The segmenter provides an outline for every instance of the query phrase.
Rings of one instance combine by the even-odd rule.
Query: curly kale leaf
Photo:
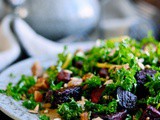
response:
[[[110,101],[112,102],[108,102],[110,103],[106,105],[98,104],[94,103],[90,101],[86,101],[85,105],[83,106],[85,106],[85,110],[88,111],[90,111],[94,113],[106,114],[110,114],[118,112],[117,111],[117,101],[115,100]]]
[[[18,82],[14,87],[12,83],[9,83],[7,86],[6,90],[5,91],[6,95],[11,96],[16,100],[20,100],[22,96],[22,95],[26,94],[29,88],[35,84],[35,80],[34,77],[30,76],[28,76],[22,75],[22,76],[19,82]]]
[[[121,69],[116,71],[115,74],[113,71],[110,75],[112,79],[113,77],[114,83],[114,85],[112,85],[112,88],[115,88],[112,90],[116,89],[116,87],[120,86],[124,89],[130,91],[131,91],[134,86],[136,86],[136,82],[137,83],[135,78],[134,75],[135,77],[135,72],[130,70],[127,70],[123,68]],[[109,88],[111,89],[110,86],[111,88],[110,84],[109,87],[107,85],[106,88]]]
[[[102,84],[101,80],[99,76],[94,76],[86,80],[83,84],[83,85],[87,85],[89,89],[91,88],[95,88],[101,85]]]
[[[44,115],[40,115],[39,118],[41,120],[50,120],[50,118],[48,116]]]
[[[63,119],[68,120],[76,120],[80,119],[80,114],[82,113],[82,109],[81,105],[77,103],[77,102],[72,99],[71,102],[65,103],[64,103],[58,106],[58,112],[61,116]]]

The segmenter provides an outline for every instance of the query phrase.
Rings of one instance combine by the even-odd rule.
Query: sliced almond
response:
[[[72,77],[70,81],[68,83],[68,87],[80,86],[83,81],[81,78],[73,77]]]
[[[35,62],[32,67],[31,69],[32,71],[32,75],[38,77],[42,76],[43,71],[42,67],[41,67],[39,62]]]
[[[140,62],[138,62],[138,66],[143,70],[145,69],[144,65]]]
[[[109,79],[111,80],[107,80],[104,84],[104,85],[108,85],[113,83],[113,80]]]
[[[82,77],[83,82],[84,80],[85,82],[85,80],[93,77],[95,75],[91,73],[88,73],[86,74]]]
[[[99,117],[91,119],[94,120],[104,120]]]
[[[38,103],[34,110],[29,110],[29,112],[34,114],[38,114],[39,109],[39,105]]]

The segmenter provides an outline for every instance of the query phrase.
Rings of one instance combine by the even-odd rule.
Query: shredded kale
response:
[[[58,112],[61,116],[63,119],[68,120],[76,120],[80,119],[80,115],[82,112],[82,108],[80,104],[79,104],[75,101],[73,100],[75,99],[71,99],[71,102],[67,103],[64,103],[58,106]]]
[[[142,111],[140,110],[138,110],[135,115],[135,120],[139,120],[142,114]]]
[[[5,91],[6,95],[11,96],[16,100],[20,100],[22,96],[23,95],[27,93],[29,88],[35,84],[35,80],[34,77],[30,76],[28,76],[22,75],[22,76],[19,82],[18,82],[14,87],[12,83],[9,83],[7,86],[6,90]]]
[[[54,84],[54,82],[52,82],[51,86],[50,84],[50,89],[54,91],[57,90],[58,90],[62,87],[64,83],[62,82],[57,83],[59,84]]]
[[[39,107],[41,110],[41,103],[35,101],[33,95],[30,95],[29,99],[27,99],[23,101],[22,105],[28,109],[33,110],[39,103]]]
[[[40,115],[39,118],[41,120],[50,120],[50,117],[49,117],[45,115]]]
[[[117,109],[117,107],[118,105],[116,100],[111,100],[113,101],[109,102],[110,103],[106,105],[98,104],[94,103],[90,101],[86,101],[85,104],[85,109],[86,111],[90,111],[94,113],[107,114],[116,113]]]
[[[102,84],[101,80],[99,76],[94,76],[86,80],[83,84],[83,85],[87,85],[89,89],[90,88],[95,88],[101,85]]]

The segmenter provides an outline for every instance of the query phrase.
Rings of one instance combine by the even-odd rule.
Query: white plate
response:
[[[55,64],[57,59],[53,57],[44,58],[40,57],[42,58],[31,58],[18,63],[10,67],[6,70],[0,74],[0,89],[5,89],[8,83],[11,82],[14,84],[16,84],[21,76],[23,74],[27,75],[31,75],[31,73],[30,69],[33,64],[35,61],[39,61],[44,68],[49,67],[51,65]],[[22,101],[16,101],[10,97],[3,94],[0,94],[0,110],[12,118],[18,120],[38,120],[38,116],[34,114],[29,113],[28,110],[21,105],[22,103]],[[15,78],[11,77],[10,74],[12,74],[16,77]]]

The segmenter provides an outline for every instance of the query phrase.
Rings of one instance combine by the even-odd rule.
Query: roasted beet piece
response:
[[[142,116],[141,116],[140,120],[146,120],[146,118],[149,118],[149,120],[160,120],[160,111],[159,111],[155,108],[152,106],[148,106],[145,111],[144,111]]]
[[[61,104],[65,102],[69,102],[70,100],[70,98],[74,98],[76,101],[81,99],[81,96],[82,92],[81,87],[73,87],[69,88],[63,89],[55,91],[54,91],[53,95],[54,97],[53,106],[58,106],[56,105]]]
[[[129,109],[131,109],[135,107],[137,100],[137,96],[128,91],[126,91],[119,87],[117,90],[117,96],[119,101],[119,105],[124,108]]]
[[[137,81],[137,90],[136,94],[138,98],[142,98],[146,96],[149,92],[148,91],[145,87],[144,85],[147,81],[147,75],[152,76],[150,77],[154,77],[154,74],[157,72],[155,70],[149,69],[144,69],[146,70],[142,70],[136,73],[135,77]],[[142,92],[145,91],[145,94]]]
[[[82,61],[78,61],[76,62],[75,63],[75,67],[78,67],[76,68],[81,69],[83,66],[83,62]]]
[[[127,115],[127,111],[125,110],[126,111],[119,112],[115,114],[109,115],[108,116],[108,120],[124,120],[125,119]]]
[[[72,74],[64,70],[60,71],[62,72],[59,72],[57,77],[58,81],[58,82],[62,82],[60,81],[66,82],[66,83],[70,81],[71,75]]]
[[[105,78],[108,74],[107,69],[103,68],[101,68],[98,73],[100,77],[101,77]]]
[[[136,73],[136,76],[135,76],[138,84],[145,84],[147,80],[147,75],[152,76],[150,77],[154,77],[154,74],[157,72],[155,70],[149,69],[146,69],[142,70]]]
[[[98,103],[100,98],[101,98],[103,92],[105,88],[105,86],[99,88],[97,88],[92,91],[91,96],[91,101],[95,103]]]
[[[95,118],[99,117],[103,119],[104,120],[124,120],[126,118],[127,114],[127,110],[124,111],[115,113],[115,114],[108,115],[102,114],[93,113],[91,114],[91,118]]]
[[[50,90],[46,93],[45,98],[45,102],[48,103],[52,103],[53,99],[53,92],[54,91]]]

